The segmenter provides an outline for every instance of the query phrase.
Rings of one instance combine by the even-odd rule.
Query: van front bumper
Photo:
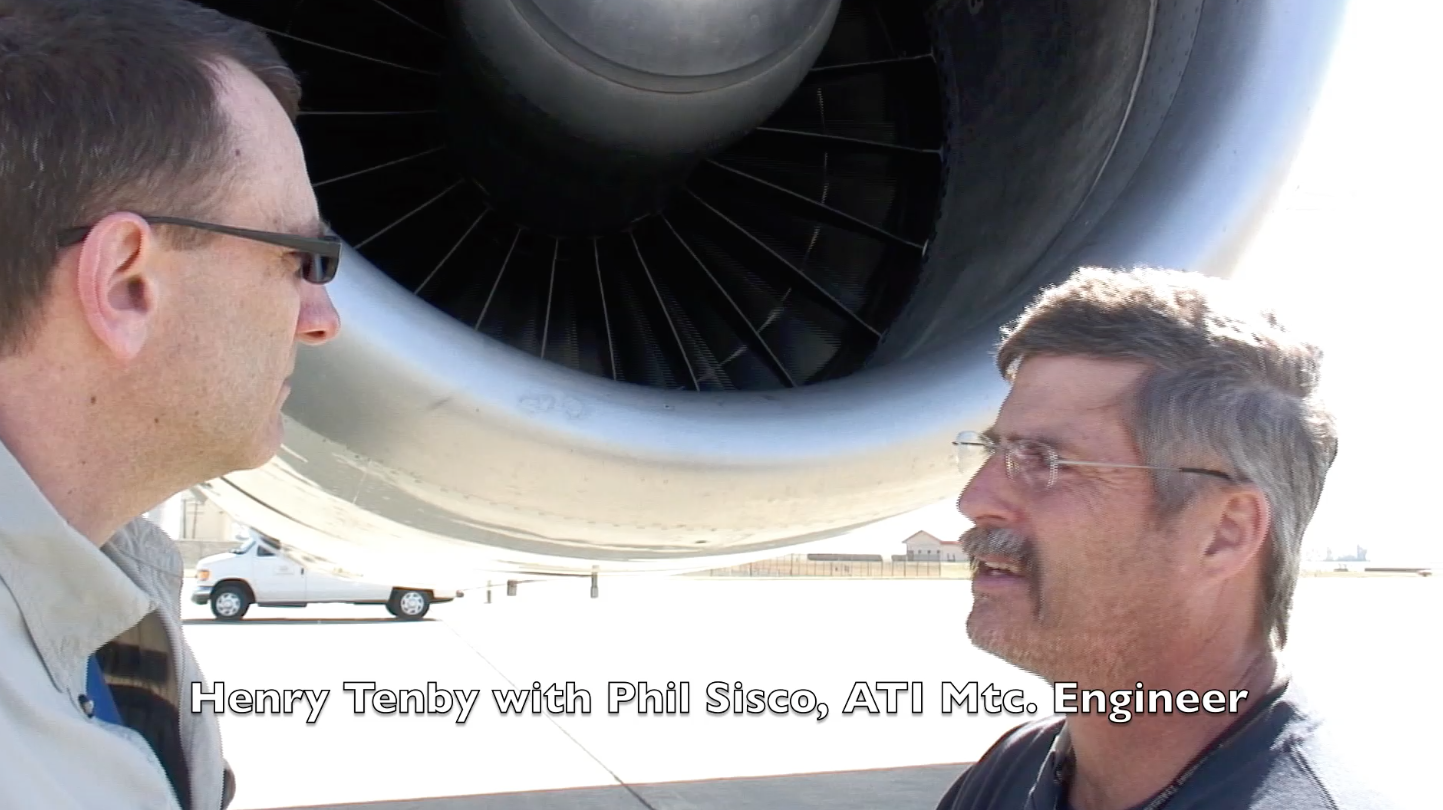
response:
[[[212,589],[211,585],[203,585],[197,586],[191,597],[191,601],[198,605],[203,605],[208,604]]]

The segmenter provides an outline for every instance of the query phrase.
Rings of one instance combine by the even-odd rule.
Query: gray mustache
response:
[[[964,532],[960,539],[963,549],[973,560],[974,571],[978,564],[975,559],[980,556],[993,556],[1006,558],[1020,564],[1024,571],[1031,571],[1034,556],[1031,541],[1021,534],[1007,528],[993,528],[975,527]]]

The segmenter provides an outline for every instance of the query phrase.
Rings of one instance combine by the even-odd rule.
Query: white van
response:
[[[431,604],[447,602],[464,595],[461,591],[393,586],[343,578],[307,570],[285,555],[277,541],[252,530],[246,540],[232,551],[202,558],[196,566],[197,586],[191,597],[194,604],[209,604],[216,619],[231,621],[242,619],[252,605],[267,607],[302,607],[314,603],[382,604],[398,619],[415,620],[427,615]]]

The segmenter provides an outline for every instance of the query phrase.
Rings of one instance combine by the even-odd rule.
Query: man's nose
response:
[[[1002,459],[993,457],[983,463],[966,484],[957,500],[957,510],[974,524],[987,520],[1006,520],[1017,512],[1015,489],[1006,474]]]
[[[309,345],[320,345],[334,338],[340,330],[340,316],[335,308],[325,287],[321,285],[307,284],[302,298],[297,327],[297,339]]]

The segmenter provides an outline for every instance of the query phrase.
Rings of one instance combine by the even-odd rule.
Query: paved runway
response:
[[[290,714],[225,714],[221,720],[227,757],[239,775],[235,810],[332,806],[374,810],[482,808],[654,808],[791,807],[932,809],[947,785],[1003,731],[1033,715],[941,710],[944,685],[1015,690],[1050,715],[1053,695],[1042,682],[971,648],[962,631],[970,598],[968,581],[797,581],[697,580],[692,579],[602,580],[600,598],[591,600],[587,581],[524,584],[513,598],[498,586],[489,605],[482,590],[434,609],[422,623],[396,622],[381,607],[315,605],[300,609],[255,609],[239,624],[215,623],[206,608],[186,603],[187,633],[209,679],[236,690],[329,690],[317,713],[298,695]],[[1363,753],[1370,768],[1427,774],[1436,745],[1424,733],[1443,720],[1436,698],[1436,649],[1443,599],[1439,578],[1306,579],[1300,584],[1290,659],[1360,740],[1390,740]],[[722,693],[739,680],[745,689],[794,692],[810,690],[828,713],[709,713],[707,685],[720,681]],[[590,693],[590,713],[502,712],[492,692],[567,684]],[[468,715],[432,696],[434,714],[393,711],[356,683],[393,690],[459,690]],[[887,714],[886,692],[873,688],[879,713],[845,709],[857,681],[914,683]],[[658,690],[660,712],[640,713],[634,700],[608,713],[608,683],[641,683]],[[688,685],[689,713],[680,713],[682,684]]]

